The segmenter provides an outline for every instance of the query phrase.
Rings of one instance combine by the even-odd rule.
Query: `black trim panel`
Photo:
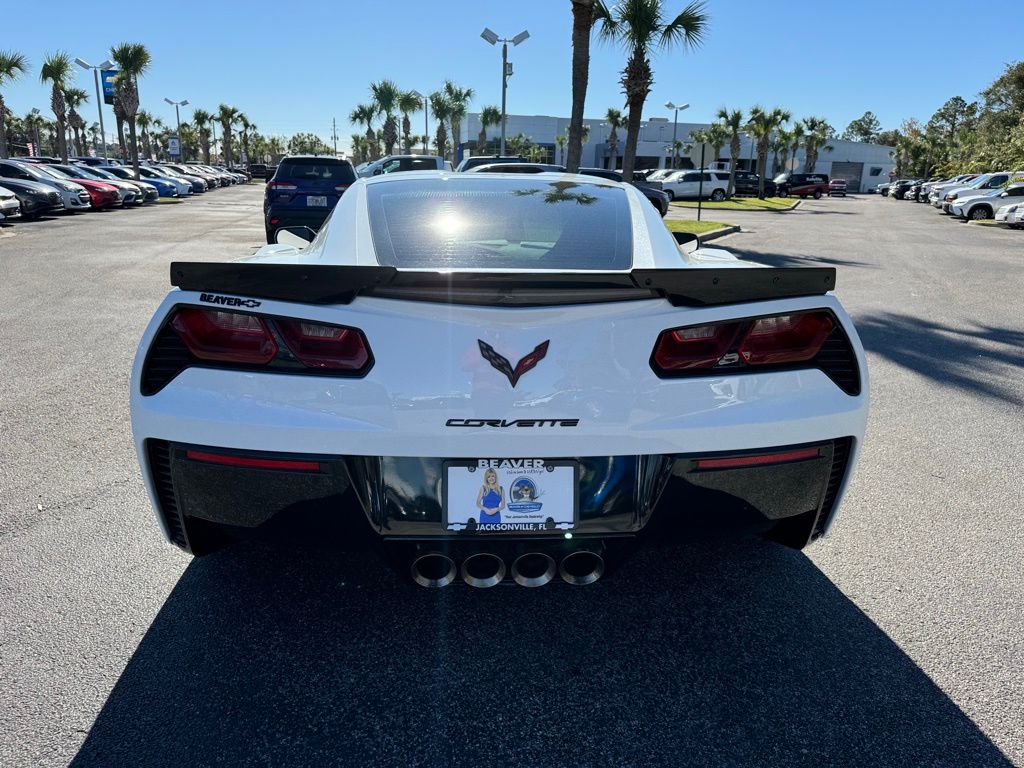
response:
[[[835,288],[836,269],[829,267],[635,269],[629,272],[562,273],[558,272],[506,273],[464,272],[457,273],[402,271],[389,267],[239,263],[172,262],[170,270],[171,284],[182,289],[313,304],[348,304],[360,295],[442,303],[496,306],[544,306],[644,299],[659,296],[678,306],[705,306],[825,294]]]

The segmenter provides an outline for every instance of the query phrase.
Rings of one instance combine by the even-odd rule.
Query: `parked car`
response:
[[[258,163],[252,163],[247,167],[252,178],[265,179],[267,178],[267,173],[268,167],[266,164]]]
[[[215,179],[217,183],[220,187],[226,187],[236,183],[236,178],[225,172],[210,165],[202,164],[195,162],[189,162],[183,166],[190,170],[194,169],[202,173],[207,174]]]
[[[54,165],[49,168],[59,171],[66,176],[87,188],[90,183],[101,183],[108,186],[112,186],[120,192],[120,202],[123,207],[141,204],[143,200],[143,193],[138,187],[125,181],[119,180],[98,179],[84,171],[81,166],[67,165]]]
[[[660,183],[643,180],[637,180],[637,174],[634,174],[634,179],[632,183],[658,210],[663,218],[669,210],[670,199],[668,193],[660,188]],[[620,172],[601,168],[580,168],[578,172],[582,175],[592,176],[622,183],[624,178]]]
[[[901,200],[906,199],[908,192],[916,185],[920,184],[922,180],[916,179],[901,179],[896,182],[890,187],[889,194],[890,198],[897,200]]]
[[[159,199],[159,190],[153,184],[136,179],[129,181],[110,172],[101,167],[77,165],[73,166],[88,177],[103,181],[109,181],[127,184],[137,190],[136,203],[140,204],[154,202]]]
[[[478,166],[487,164],[508,163],[520,163],[529,162],[525,157],[517,156],[481,155],[465,157],[459,164],[456,169],[457,172],[463,172]]]
[[[943,213],[949,213],[951,207],[959,198],[988,190],[1003,188],[1011,179],[1022,175],[1008,172],[995,172],[982,174],[971,180],[969,184],[962,186],[955,186],[947,189],[939,205]]]
[[[1014,203],[1002,206],[996,212],[994,218],[997,223],[1013,229],[1017,229],[1024,228],[1024,201],[1018,203]]]
[[[202,181],[206,186],[206,190],[211,190],[221,186],[219,179],[211,173],[193,166],[183,164],[163,163],[159,167],[167,168],[188,178],[196,178]]]
[[[846,180],[842,179],[831,179],[828,188],[828,197],[837,196],[841,196],[845,197],[847,194],[848,184]]]
[[[179,198],[178,185],[168,179],[158,177],[136,176],[133,168],[125,166],[104,166],[102,169],[120,178],[133,182],[137,180],[144,181],[148,183],[156,188],[160,197]]]
[[[737,169],[734,174],[734,194],[739,195],[756,196],[760,194],[760,175],[751,171],[741,170]],[[764,192],[767,197],[775,197],[778,193],[778,189],[776,183],[770,179],[765,179],[764,184]]]
[[[185,197],[193,195],[193,186],[191,182],[184,179],[144,165],[140,165],[139,172],[141,178],[148,180],[162,180],[171,183],[175,188],[179,197]]]
[[[477,165],[469,168],[464,172],[471,173],[521,173],[526,174],[549,173],[564,173],[566,169],[562,165],[528,162],[506,163]]]
[[[446,161],[441,156],[417,155],[390,155],[372,162],[361,164],[356,170],[358,177],[364,177],[404,171],[446,170]]]
[[[33,181],[45,184],[59,191],[64,210],[78,211],[89,210],[92,206],[89,192],[81,185],[68,180],[58,178],[43,171],[41,164],[23,163],[13,160],[0,160],[0,177],[28,181]]]
[[[21,204],[16,194],[13,190],[0,186],[0,222],[21,217]]]
[[[21,214],[23,219],[35,219],[48,213],[59,211],[63,208],[61,193],[48,184],[29,180],[5,177],[0,180],[5,188],[13,192],[21,205]]]
[[[827,174],[809,173],[782,173],[774,179],[780,196],[787,196],[791,195],[798,196],[802,199],[809,197],[819,199],[828,193],[829,178]]]
[[[950,207],[950,213],[954,216],[970,220],[980,220],[993,219],[996,212],[999,208],[1014,202],[1016,198],[1024,198],[1024,187],[1024,183],[1012,183],[1005,187],[988,190],[980,194],[960,197]],[[1016,202],[1024,202],[1022,199]]]
[[[879,183],[875,188],[875,192],[883,196],[888,196],[889,189],[891,185],[891,182]]]
[[[89,179],[80,180],[62,172],[56,164],[41,166],[41,170],[59,180],[71,181],[84,187],[89,195],[92,210],[105,210],[122,204],[127,193],[108,183]]]
[[[351,162],[333,157],[302,155],[293,155],[282,159],[273,178],[266,185],[264,203],[264,214],[267,242],[273,244],[276,231],[281,228],[299,225],[318,230],[350,185],[356,181],[356,174]]]
[[[929,202],[936,207],[941,207],[945,193],[950,189],[960,186],[964,186],[974,180],[980,174],[961,174],[948,181],[934,185],[929,192]]]
[[[89,156],[81,157],[70,158],[70,160],[77,164],[93,166],[118,165],[123,165],[122,162],[114,158],[108,158]]]
[[[722,201],[726,199],[729,175],[727,172],[703,170],[681,170],[669,175],[661,180],[662,188],[669,196],[670,200],[677,199],[694,199],[700,197],[709,198],[713,201]]]
[[[200,194],[205,193],[208,189],[208,185],[204,179],[194,174],[188,174],[181,172],[170,166],[166,165],[148,165],[146,167],[163,176],[176,180],[180,180],[186,182],[190,187],[191,194]]]

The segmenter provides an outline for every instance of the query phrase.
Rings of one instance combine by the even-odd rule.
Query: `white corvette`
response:
[[[142,338],[132,374],[131,415],[139,461],[161,528],[171,543],[200,555],[275,517],[284,525],[309,504],[345,519],[372,541],[386,544],[421,585],[444,586],[458,579],[480,588],[506,581],[537,587],[559,576],[569,583],[591,583],[632,547],[687,533],[704,521],[753,521],[765,535],[798,548],[827,532],[850,476],[865,428],[868,400],[865,355],[851,321],[832,292],[836,272],[830,268],[773,269],[739,261],[723,250],[680,247],[649,203],[631,186],[583,176],[420,172],[361,179],[344,194],[328,221],[306,248],[272,244],[242,262],[172,264],[173,286]]]

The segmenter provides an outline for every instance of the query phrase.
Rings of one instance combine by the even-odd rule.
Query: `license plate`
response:
[[[487,459],[451,461],[445,463],[443,496],[445,528],[450,531],[470,533],[536,533],[569,531],[575,528],[578,515],[578,463],[570,461],[529,458],[525,459]]]
[[[327,196],[307,196],[306,201],[307,207],[327,207]]]

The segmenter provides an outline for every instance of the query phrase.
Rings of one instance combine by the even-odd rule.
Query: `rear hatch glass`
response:
[[[294,158],[282,162],[276,173],[276,180],[288,180],[302,188],[325,189],[332,189],[340,185],[351,185],[356,179],[355,174],[350,164],[326,158]]]
[[[379,264],[401,268],[572,270],[626,270],[632,267],[632,235],[628,200],[624,189],[577,181],[540,179],[530,174],[513,179],[471,174],[454,178],[395,179],[366,186],[371,230]]]

